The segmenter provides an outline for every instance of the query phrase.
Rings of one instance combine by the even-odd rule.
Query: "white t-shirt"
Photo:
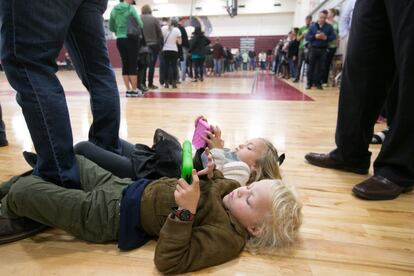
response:
[[[164,43],[163,51],[174,51],[178,52],[178,49],[176,41],[178,37],[181,37],[181,33],[179,29],[177,27],[173,27],[170,32],[169,27],[170,26],[163,26],[161,30],[163,35]]]

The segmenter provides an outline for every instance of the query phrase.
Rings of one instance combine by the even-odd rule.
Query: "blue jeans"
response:
[[[180,61],[181,79],[181,81],[185,81],[186,77],[187,66],[188,52],[188,48],[183,47],[183,61]]]
[[[215,59],[213,60],[214,64],[214,75],[221,75],[222,71],[222,69],[221,65],[222,59]]]
[[[107,0],[62,0],[46,1],[0,0],[0,20],[3,24],[1,30],[1,58],[8,81],[17,92],[16,99],[22,110],[38,156],[37,163],[33,173],[47,180],[68,188],[80,188],[79,169],[74,154],[71,124],[63,88],[56,76],[57,66],[55,61],[64,42],[72,59],[78,75],[89,92],[93,121],[89,133],[89,141],[108,150],[119,153],[121,149],[118,135],[120,120],[120,108],[119,95],[114,74],[110,65],[104,33],[102,15],[106,9]]]
[[[297,67],[296,63],[297,61],[295,58],[295,61],[292,57],[288,59],[289,63],[290,77],[291,78],[296,78],[296,65]]]

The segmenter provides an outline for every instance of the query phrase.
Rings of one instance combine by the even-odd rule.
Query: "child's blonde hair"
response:
[[[281,179],[279,168],[279,156],[277,151],[275,147],[269,140],[262,138],[257,138],[261,140],[266,147],[266,150],[262,157],[256,161],[255,169],[251,171],[250,177],[247,184],[264,179]]]
[[[262,229],[260,235],[251,237],[247,242],[246,249],[252,252],[260,252],[261,250],[279,248],[285,247],[291,245],[297,241],[299,229],[302,222],[302,212],[301,214],[302,205],[297,198],[293,191],[280,180],[271,180],[274,181],[270,195],[270,203],[271,207],[268,215],[266,215],[262,223],[259,227]]]

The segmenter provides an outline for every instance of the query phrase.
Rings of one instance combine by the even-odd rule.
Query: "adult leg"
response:
[[[331,65],[336,52],[336,48],[328,48],[328,50],[326,56],[324,71],[323,72],[322,83],[328,83],[329,74]]]
[[[374,164],[374,175],[378,175],[384,177],[401,186],[409,187],[414,185],[414,111],[412,107],[414,100],[414,82],[413,78],[414,74],[414,57],[411,53],[414,46],[414,39],[413,35],[414,25],[414,20],[412,16],[414,12],[414,3],[411,1],[398,1],[384,0],[388,17],[391,27],[392,38],[394,49],[399,49],[392,54],[395,59],[398,75],[398,89],[390,91],[393,95],[388,99],[396,101],[396,107],[389,131],[377,159]],[[397,93],[397,98],[394,93]]]
[[[122,63],[122,75],[124,84],[127,90],[127,91],[131,91],[131,88],[129,80],[127,65],[128,65],[127,42],[127,38],[118,38],[116,41],[118,50],[120,54]]]
[[[2,118],[2,112],[1,103],[0,106],[0,147],[3,146],[7,146],[8,144],[8,143],[6,136],[5,125]]]
[[[75,66],[76,70],[84,85],[88,89],[91,99],[91,109],[93,116],[93,121],[89,131],[89,141],[103,148],[116,153],[120,153],[121,149],[119,140],[120,108],[119,94],[116,81],[115,76],[110,64],[103,27],[103,18],[102,16],[106,9],[107,1],[103,1],[85,0],[78,8],[69,28],[65,43],[69,51]]]
[[[298,56],[297,65],[296,76],[294,81],[297,82],[300,80],[301,74],[302,64],[304,60],[304,49],[299,49]]]
[[[151,50],[151,62],[149,66],[148,75],[148,87],[153,88],[154,84],[153,83],[155,67],[158,57],[160,49],[158,44],[156,45],[151,45],[149,46]]]
[[[332,158],[352,167],[369,169],[371,152],[367,150],[373,134],[373,127],[384,103],[386,97],[386,93],[391,85],[394,77],[395,68],[394,64],[391,32],[384,4],[382,1],[370,0],[356,2],[348,47],[348,51],[342,76],[335,141],[338,148],[329,154]],[[378,60],[378,56],[383,57]]]
[[[186,78],[187,64],[188,49],[184,47],[183,48],[183,61],[180,62],[181,68],[181,81],[185,81]]]
[[[11,0],[9,1],[0,1],[1,40],[2,46],[1,60],[5,70],[8,81],[17,92],[17,102],[21,106],[30,134],[39,157],[33,173],[59,185],[75,188],[79,188],[79,172],[73,149],[73,142],[69,114],[63,89],[55,74],[57,70],[56,60],[73,17],[82,1],[65,1],[61,0],[51,1],[33,1]]]
[[[309,54],[309,66],[307,74],[307,86],[310,87],[314,84],[315,80],[316,80],[315,77],[316,70],[317,60],[319,56],[319,49],[313,48],[311,48]]]
[[[316,84],[318,88],[322,88],[321,87],[325,70],[326,61],[327,55],[328,54],[327,49],[320,49],[319,52],[319,56],[316,62],[316,68],[314,74],[316,75],[315,80]]]

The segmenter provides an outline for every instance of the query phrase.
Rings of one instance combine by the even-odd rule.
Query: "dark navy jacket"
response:
[[[332,41],[336,39],[336,35],[331,24],[327,23],[325,23],[321,28],[319,24],[319,23],[316,22],[311,25],[306,35],[306,40],[310,43],[313,48],[327,48],[330,41]],[[327,36],[327,40],[319,40],[315,38],[316,33],[319,31],[323,33]]]

